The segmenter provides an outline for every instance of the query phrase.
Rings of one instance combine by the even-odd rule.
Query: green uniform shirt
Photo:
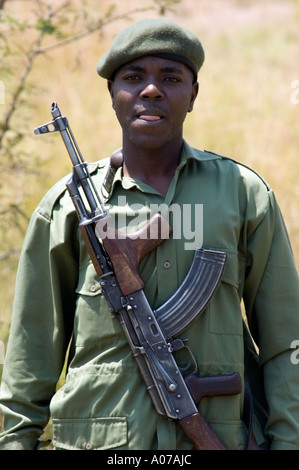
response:
[[[291,342],[299,338],[299,291],[298,276],[283,220],[271,189],[259,176],[245,166],[218,155],[192,149],[185,141],[179,166],[165,197],[144,183],[123,177],[120,168],[116,173],[107,202],[111,207],[110,212],[119,228],[135,231],[156,211],[170,207],[169,219],[173,226],[173,234],[141,261],[140,273],[145,282],[145,293],[153,309],[159,307],[175,292],[184,280],[192,261],[197,243],[203,247],[227,252],[227,263],[220,287],[205,311],[181,336],[193,353],[200,376],[226,374],[238,371],[244,378],[244,360],[256,398],[262,400],[264,392],[269,408],[269,418],[265,427],[254,420],[255,435],[260,445],[264,445],[265,436],[270,439],[273,449],[299,449],[299,392],[298,369],[291,361]],[[102,294],[98,279],[79,233],[77,216],[65,187],[65,178],[50,190],[33,214],[24,243],[18,271],[10,337],[8,345],[1,389],[1,399],[5,431],[0,437],[0,448],[18,448],[33,449],[51,414],[54,430],[54,447],[61,449],[190,449],[191,445],[177,424],[158,415],[154,408],[116,316],[111,315]],[[247,432],[242,420],[244,393],[232,396],[203,398],[199,409],[229,450],[246,447]],[[251,332],[259,348],[259,365],[248,352],[248,336],[244,327],[241,302],[243,302]],[[106,160],[89,166],[98,188],[106,171]],[[64,364],[65,356],[71,338],[66,383],[56,392],[56,385]],[[264,391],[260,386],[260,374],[264,382]],[[260,416],[260,408],[257,402],[256,412]]]

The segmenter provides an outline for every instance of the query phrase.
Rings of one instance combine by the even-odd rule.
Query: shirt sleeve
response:
[[[2,378],[0,400],[3,417],[4,431],[0,437],[0,449],[34,449],[41,434],[49,419],[49,404],[53,395],[64,364],[67,348],[70,340],[75,304],[75,287],[77,282],[78,270],[74,244],[69,241],[76,239],[74,217],[70,217],[60,201],[60,217],[57,217],[57,208],[50,212],[41,205],[34,213],[30,222],[23,246],[18,269],[10,333]]]
[[[259,209],[259,217],[256,217],[257,207],[251,207],[252,216],[246,220],[254,220],[253,213],[258,223],[249,222],[248,226],[247,255],[247,273],[244,290],[244,301],[249,325],[251,332],[259,350],[259,366],[263,373],[264,386],[266,399],[269,407],[269,417],[266,430],[272,444],[272,449],[299,449],[299,392],[298,367],[291,362],[291,345],[294,340],[299,338],[299,286],[298,275],[290,243],[285,224],[276,200],[272,191],[269,188]]]

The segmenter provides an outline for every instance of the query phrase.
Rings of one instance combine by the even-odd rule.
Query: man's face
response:
[[[145,56],[128,63],[118,70],[113,81],[108,81],[108,86],[112,99],[112,103],[123,132],[124,145],[127,144],[136,148],[147,150],[157,150],[168,144],[176,141],[180,142],[182,137],[183,125],[187,112],[191,112],[198,90],[198,83],[193,83],[193,75],[190,69],[182,63],[176,61],[149,56]]]

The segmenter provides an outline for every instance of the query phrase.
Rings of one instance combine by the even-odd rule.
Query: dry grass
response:
[[[299,214],[297,173],[298,169],[298,140],[299,106],[291,103],[292,82],[299,79],[298,61],[299,27],[299,0],[263,0],[259,1],[215,0],[182,0],[175,13],[166,15],[191,29],[202,39],[206,54],[206,61],[200,76],[200,93],[193,112],[188,118],[185,129],[185,137],[192,145],[202,149],[208,149],[238,159],[261,173],[274,189],[286,220],[297,264],[299,264]],[[112,110],[105,83],[95,74],[95,65],[98,58],[105,50],[115,33],[128,24],[120,20],[108,30],[99,43],[96,35],[45,57],[40,57],[31,79],[36,84],[42,84],[43,90],[32,98],[32,108],[27,115],[32,128],[50,120],[50,106],[52,101],[57,101],[63,113],[67,114],[85,160],[92,161],[105,157],[121,145],[121,133]],[[43,183],[35,186],[29,177],[22,182],[22,190],[27,200],[28,214],[32,211],[46,190],[59,178],[70,171],[70,164],[60,138],[55,136],[39,140],[31,135],[26,144],[29,150],[41,154],[41,170],[45,172]],[[0,338],[6,341],[9,326],[15,273],[4,266],[1,276],[0,309]],[[140,4],[139,0],[121,1],[121,8],[133,9]],[[13,1],[10,8],[16,8]]]

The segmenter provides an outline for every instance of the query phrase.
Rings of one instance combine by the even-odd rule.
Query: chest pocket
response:
[[[243,335],[243,326],[241,305],[241,301],[244,278],[245,266],[245,259],[235,251],[227,251],[227,261],[225,271],[219,288],[209,307],[209,311],[210,325],[209,329],[211,333],[234,335]]]
[[[74,326],[74,335],[77,346],[82,346],[103,340],[123,336],[123,331],[118,319],[114,317],[109,310],[107,303],[102,294],[99,278],[91,261],[89,264],[81,268],[79,272],[79,278],[76,291],[77,295],[77,305]]]

